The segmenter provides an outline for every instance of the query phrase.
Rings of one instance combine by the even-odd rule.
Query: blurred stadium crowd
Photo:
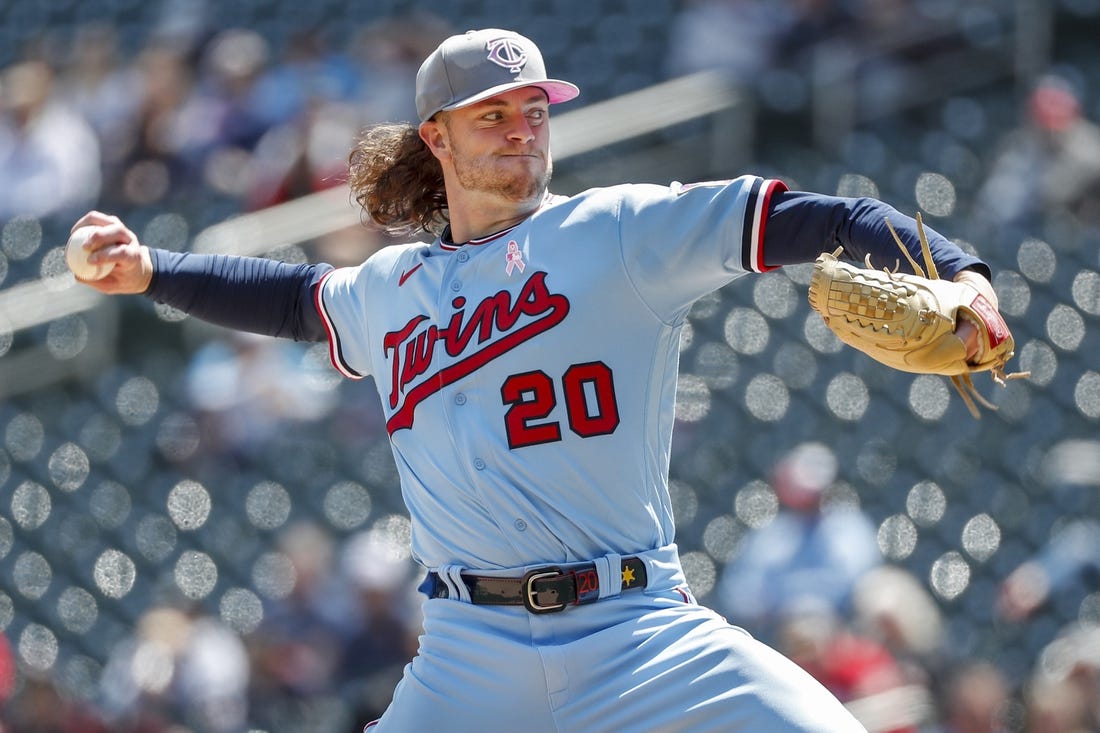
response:
[[[794,658],[845,700],[872,731],[1081,733],[1100,730],[1100,385],[1095,355],[1100,353],[1100,0],[667,0],[414,1],[0,0],[0,292],[44,277],[69,288],[59,249],[73,220],[90,207],[119,213],[149,245],[183,250],[205,226],[340,185],[351,138],[364,124],[413,119],[412,88],[418,62],[446,35],[472,27],[511,27],[537,40],[554,75],[578,82],[587,105],[705,69],[719,69],[739,91],[752,142],[742,160],[714,160],[705,147],[726,133],[689,124],[558,164],[559,189],[600,184],[630,157],[664,161],[688,141],[707,164],[649,166],[636,175],[658,182],[760,173],[815,191],[880,197],[979,251],[994,267],[998,292],[1017,339],[1018,366],[1033,375],[1004,389],[976,380],[1000,409],[974,422],[943,380],[890,373],[838,344],[805,306],[806,270],[796,267],[738,283],[698,303],[685,330],[672,475],[681,551],[696,595]],[[0,322],[0,733],[353,732],[379,714],[416,643],[418,573],[407,551],[408,526],[373,391],[338,379],[323,349],[228,333],[132,298],[19,331]],[[285,259],[356,263],[388,240],[366,225],[275,252]]]

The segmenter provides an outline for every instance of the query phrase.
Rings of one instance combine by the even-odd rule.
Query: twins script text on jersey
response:
[[[514,300],[510,291],[502,290],[469,309],[464,296],[454,298],[451,304],[455,309],[446,326],[442,327],[430,322],[428,315],[416,315],[400,329],[385,334],[382,341],[383,351],[392,364],[391,387],[387,402],[393,412],[387,423],[389,432],[412,427],[416,406],[426,398],[477,370],[493,359],[561,323],[569,312],[569,300],[563,295],[550,292],[546,284],[547,272],[535,272],[528,278]],[[435,361],[435,350],[440,344],[455,361],[433,373],[428,373]]]

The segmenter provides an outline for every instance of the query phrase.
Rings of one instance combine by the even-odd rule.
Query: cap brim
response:
[[[517,81],[492,87],[477,94],[441,108],[441,111],[448,111],[463,108],[497,95],[516,89],[527,87],[537,87],[541,89],[547,94],[549,103],[554,104],[569,101],[577,97],[581,91],[576,85],[562,80],[548,79],[537,81]]]

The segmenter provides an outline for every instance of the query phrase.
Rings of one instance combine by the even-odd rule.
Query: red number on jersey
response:
[[[511,406],[505,414],[505,423],[510,449],[562,440],[559,422],[535,422],[547,419],[558,403],[555,383],[544,371],[533,371],[512,375],[506,379],[501,389],[503,403]],[[569,426],[574,433],[585,438],[613,433],[620,421],[611,369],[601,361],[572,365],[562,377],[562,387]]]
[[[563,375],[562,382],[565,396],[570,427],[574,433],[583,437],[611,434],[620,423],[611,370],[603,361],[572,365]],[[593,399],[595,411],[590,409],[589,395]]]
[[[532,424],[532,421],[545,419],[557,404],[557,400],[553,380],[541,370],[512,375],[506,380],[501,389],[503,403],[512,405],[504,416],[509,443],[511,449],[561,440],[560,426],[555,422]]]

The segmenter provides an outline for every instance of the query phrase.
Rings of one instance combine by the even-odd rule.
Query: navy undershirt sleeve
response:
[[[839,245],[845,247],[841,257],[861,261],[870,253],[873,266],[894,268],[897,262],[906,273],[914,271],[895,242],[886,224],[887,218],[915,261],[925,268],[915,219],[876,199],[839,197],[799,191],[777,192],[772,196],[765,231],[764,248],[765,264],[773,266],[811,262],[822,252],[831,252]],[[992,278],[987,264],[966,252],[924,223],[924,227],[932,257],[941,278],[952,279],[960,270],[973,269],[987,278]]]
[[[312,296],[322,277],[334,267],[326,264],[289,264],[264,258],[172,252],[150,248],[154,276],[144,295],[154,301],[172,306],[202,320],[232,329],[302,341],[326,341],[327,333]]]

